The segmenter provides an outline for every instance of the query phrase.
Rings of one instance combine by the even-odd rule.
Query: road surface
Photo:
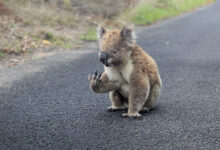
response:
[[[127,149],[148,149],[152,150],[165,149],[174,150],[181,149],[193,149],[216,150],[220,150],[220,3],[219,1],[214,5],[180,17],[176,19],[172,19],[151,27],[141,28],[138,32],[138,44],[146,50],[158,63],[163,84],[162,94],[157,108],[151,112],[143,114],[143,118],[139,120],[135,120],[121,117],[122,112],[108,112],[107,107],[111,104],[107,94],[96,94],[89,90],[87,78],[88,73],[92,73],[97,69],[102,72],[103,67],[99,61],[97,55],[97,48],[83,51],[73,51],[61,52],[49,57],[42,59],[34,60],[28,63],[0,71],[0,150],[28,149],[75,150],[92,149],[96,150],[101,149],[116,149],[120,150]]]

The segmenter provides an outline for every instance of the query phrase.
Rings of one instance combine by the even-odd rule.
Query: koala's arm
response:
[[[90,86],[90,87],[94,92],[99,93],[106,93],[111,91],[118,90],[120,87],[120,83],[117,81],[109,81],[109,80],[105,72],[99,75],[97,75],[97,71],[94,75],[89,75],[88,80],[89,78]]]

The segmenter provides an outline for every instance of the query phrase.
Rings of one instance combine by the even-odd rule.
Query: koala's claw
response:
[[[98,72],[96,69],[95,76],[97,76]]]
[[[93,90],[97,90],[98,89],[100,84],[101,84],[102,80],[101,77],[102,73],[98,75],[98,71],[96,71],[93,75],[89,74],[88,77],[89,82],[90,80],[90,86]]]
[[[99,78],[100,78],[103,72],[101,72],[99,76]]]
[[[98,76],[98,71],[96,71],[93,75],[89,74],[88,76],[88,80],[93,80],[91,79],[95,80],[98,79],[96,80],[100,80],[100,78],[102,74],[102,71]]]

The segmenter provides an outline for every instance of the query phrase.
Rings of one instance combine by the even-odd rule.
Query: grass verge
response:
[[[92,41],[96,41],[97,39],[97,30],[94,28],[88,27],[90,28],[87,28],[86,32],[82,35],[80,37],[81,40]]]
[[[134,10],[127,13],[125,17],[127,18],[127,20],[135,24],[140,25],[147,25],[152,23],[158,20],[174,16],[181,14],[181,13],[189,11],[194,9],[200,6],[202,6],[215,1],[216,0],[178,0],[180,1],[174,0],[158,0],[157,3],[141,2]]]
[[[5,56],[5,54],[4,53],[0,51],[0,59],[4,58]]]

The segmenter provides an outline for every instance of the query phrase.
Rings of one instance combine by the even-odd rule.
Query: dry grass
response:
[[[78,11],[86,14],[90,14],[102,16],[104,18],[111,18],[119,14],[124,11],[124,10],[129,4],[129,0],[94,0],[71,0],[71,2],[74,8]]]
[[[108,0],[104,1],[100,0],[31,0],[2,0],[3,4],[2,6],[4,14],[0,17],[1,34],[0,37],[1,42],[0,45],[0,58],[4,57],[6,53],[7,54],[19,54],[23,53],[32,52],[34,49],[47,47],[52,46],[67,48],[72,48],[76,47],[81,40],[92,41],[96,40],[96,28],[98,23],[104,24],[110,26],[115,26],[119,23],[112,23],[113,18],[123,11],[128,4],[126,0],[116,1],[118,0]],[[102,7],[99,7],[101,3]]]
[[[62,25],[66,27],[74,27],[76,23],[76,17],[71,11],[63,10],[59,8],[53,3],[47,3],[37,4],[29,2],[20,2],[18,1],[14,3],[14,1],[12,0],[10,0],[6,3],[9,8],[14,11],[15,14],[19,14],[19,16],[23,21],[24,25],[37,25],[35,26],[43,25],[47,25],[51,26]]]
[[[52,3],[45,3],[41,5],[21,0],[16,1],[14,0],[7,0],[0,4],[0,41],[1,39],[0,48],[0,60],[4,57],[9,54],[13,54],[17,55],[23,53],[31,52],[37,48],[42,48],[50,46],[53,46],[65,48],[75,48],[79,42],[76,40],[76,36],[80,30],[73,30],[78,27],[77,20],[76,21],[77,16],[73,15],[73,11],[59,8]]]

